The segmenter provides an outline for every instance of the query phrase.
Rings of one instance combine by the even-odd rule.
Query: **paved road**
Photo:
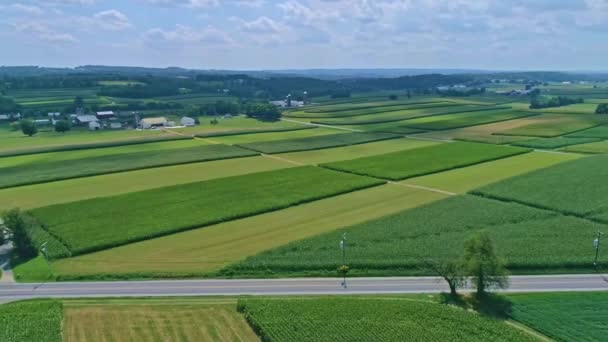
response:
[[[445,283],[433,277],[404,277],[400,278],[354,278],[348,280],[348,288],[344,289],[340,286],[341,278],[276,279],[224,280],[186,280],[107,282],[74,282],[35,284],[0,284],[0,302],[29,298],[52,297],[126,297],[149,296],[201,296],[224,295],[307,295],[336,294],[385,294],[408,293],[433,293],[447,290]],[[582,291],[597,291],[608,290],[608,276],[595,275],[515,276],[511,277],[511,286],[508,292]]]

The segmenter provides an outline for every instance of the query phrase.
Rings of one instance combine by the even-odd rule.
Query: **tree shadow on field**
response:
[[[441,293],[439,299],[441,304],[453,305],[466,310],[474,310],[483,315],[486,316],[498,319],[507,319],[511,317],[513,303],[506,297],[498,294],[489,293],[480,296],[476,294],[454,296],[448,293]]]

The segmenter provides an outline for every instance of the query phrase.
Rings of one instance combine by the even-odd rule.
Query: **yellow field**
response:
[[[223,223],[208,227],[132,244],[112,249],[55,262],[54,268],[58,274],[76,276],[83,275],[110,274],[177,275],[200,274],[216,271],[230,264],[269,249],[281,246],[289,242],[310,237],[347,226],[370,220],[445,198],[445,195],[429,191],[410,188],[403,185],[389,184],[313,202],[275,212]]]
[[[243,317],[236,311],[236,299],[148,299],[144,300],[126,300],[64,301],[64,321],[63,328],[64,342],[80,342],[84,341],[95,342],[122,342],[147,341],[168,342],[207,341],[211,342],[260,341]]]

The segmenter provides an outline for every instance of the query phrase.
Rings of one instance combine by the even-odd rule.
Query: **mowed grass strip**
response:
[[[220,131],[215,132],[199,133],[194,136],[201,137],[214,137],[227,136],[249,134],[267,133],[280,132],[285,132],[296,131],[300,130],[313,129],[318,128],[314,126],[297,126],[295,127],[283,127],[269,128],[265,129],[263,128],[255,129],[257,128],[247,129],[240,129]]]
[[[515,320],[540,332],[547,336],[559,341],[604,341],[608,333],[608,306],[604,305],[608,300],[608,292],[586,292],[582,293],[550,293],[518,294],[508,295],[509,300],[513,303],[511,317]]]
[[[608,223],[608,205],[605,196],[608,191],[608,183],[604,180],[608,179],[608,155],[597,155],[583,158],[561,164],[502,181],[492,185],[475,190],[474,193],[479,195],[502,200],[514,201],[567,214],[588,218]]]
[[[508,325],[503,321],[491,318],[450,306],[419,300],[404,300],[397,298],[387,298],[327,297],[325,298],[290,298],[272,299],[248,298],[239,300],[238,309],[245,314],[246,319],[264,341],[288,342],[331,341],[381,341],[385,342],[420,341],[534,341],[537,340],[523,331]]]
[[[294,139],[281,140],[277,141],[257,142],[246,144],[241,144],[237,146],[267,154],[323,149],[327,148],[345,146],[360,144],[377,141],[387,140],[401,138],[399,134],[383,133],[377,133],[373,132],[363,133],[353,132],[355,133],[342,133],[313,137],[309,137]]]
[[[445,130],[465,127],[522,118],[529,116],[533,114],[522,112],[517,112],[510,110],[506,111],[487,111],[451,114],[427,117],[409,120],[402,122],[401,126],[413,129],[426,130]]]
[[[0,305],[0,341],[7,342],[25,342],[34,341],[57,342],[63,342],[61,327],[63,318],[63,310],[61,302],[53,300],[30,300]]]
[[[111,197],[93,199],[35,209],[30,211],[48,231],[66,245],[74,255],[91,252],[132,242],[271,211],[344,193],[379,185],[385,183],[376,179],[346,174],[314,167],[294,168],[225,178],[156,189]]]
[[[521,142],[517,142],[512,144],[514,146],[542,149],[554,149],[558,148],[572,145],[576,145],[594,142],[600,141],[602,139],[594,138],[582,138],[560,137],[554,138],[547,138],[530,140]]]
[[[64,342],[99,341],[128,342],[135,341],[162,341],[183,342],[192,341],[231,342],[235,341],[252,342],[259,340],[242,315],[236,311],[236,300],[230,299],[200,301],[196,300],[128,300],[123,302],[114,300],[100,301],[88,304],[75,301],[65,303],[65,321],[63,327]]]
[[[388,184],[380,186],[340,195],[268,213],[222,223],[200,229],[196,229],[71,258],[62,259],[52,262],[57,279],[66,280],[91,279],[115,279],[205,276],[217,272],[231,264],[270,249],[276,248],[291,242],[311,237],[351,225],[360,223],[443,199],[448,195],[394,184]],[[15,274],[23,280],[47,279],[48,266],[41,260],[39,266],[35,262],[15,268]],[[39,277],[37,269],[41,269],[44,275]],[[222,276],[231,276],[228,272]]]
[[[345,232],[348,237],[348,264],[353,275],[366,276],[429,275],[422,266],[423,260],[431,255],[438,260],[456,260],[462,255],[465,241],[481,230],[487,231],[495,243],[497,251],[506,261],[509,269],[521,272],[563,272],[567,270],[589,270],[594,256],[594,251],[589,245],[597,231],[602,225],[578,218],[514,203],[503,202],[470,195],[460,195],[388,216],[285,245],[249,258],[226,268],[223,273],[235,275],[255,277],[318,276],[336,275],[336,268],[343,264],[340,250],[335,246]],[[604,265],[608,260],[607,256],[601,256],[600,262]]]
[[[331,169],[380,178],[394,180],[400,180],[472,165],[529,152],[531,150],[517,147],[501,146],[463,142],[455,142],[415,149],[333,163],[322,164],[322,166]]]
[[[87,158],[56,161],[50,161],[43,163],[32,163],[0,168],[0,188],[6,188],[89,176],[172,165],[241,157],[253,156],[258,153],[232,146],[224,145],[219,145],[200,146],[167,150],[161,150],[100,156]]]

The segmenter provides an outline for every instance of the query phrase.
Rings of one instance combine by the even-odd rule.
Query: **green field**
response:
[[[196,134],[196,137],[205,138],[216,137],[237,135],[252,134],[270,133],[277,132],[289,132],[293,131],[302,130],[313,129],[317,127],[313,126],[296,126],[292,127],[288,126],[286,127],[279,127],[264,129],[246,129],[230,130],[214,132],[202,133]]]
[[[527,149],[505,146],[500,146],[463,142],[450,143],[410,150],[362,158],[340,162],[324,164],[322,166],[336,170],[392,180],[400,180],[467,166],[529,152]]]
[[[258,130],[262,131],[269,130],[280,130],[288,128],[302,127],[302,124],[284,121],[280,121],[268,122],[242,116],[235,116],[228,119],[224,119],[220,117],[217,117],[218,123],[214,125],[210,123],[213,117],[200,117],[201,124],[196,126],[172,129],[172,131],[183,134],[191,135],[204,134],[213,134],[221,132],[232,132],[236,130],[241,130],[254,131]]]
[[[207,161],[252,156],[258,153],[232,146],[215,144],[215,145],[187,147],[164,150],[160,149],[146,151],[103,155],[73,159],[43,161],[39,160],[32,163],[24,163],[17,165],[0,168],[0,188],[6,188],[83,177],[150,168]]]
[[[400,111],[400,110],[417,109],[452,106],[449,102],[423,101],[419,102],[408,102],[405,104],[396,104],[359,109],[324,112],[314,112],[316,111],[309,112],[305,110],[286,112],[284,116],[294,118],[306,118],[310,119],[319,118],[332,118],[349,117],[387,112]]]
[[[512,145],[516,146],[532,148],[541,149],[554,149],[567,146],[583,144],[600,141],[600,139],[596,138],[584,138],[562,137],[557,137],[555,138],[548,138],[529,140],[526,141],[513,143]]]
[[[595,138],[608,139],[608,125],[600,125],[602,126],[597,126],[592,128],[576,132],[568,135],[569,137],[588,138]]]
[[[488,108],[488,106],[470,105],[453,104],[448,106],[436,108],[416,109],[387,112],[375,114],[364,115],[353,117],[330,119],[313,120],[312,123],[327,125],[360,125],[381,123],[402,121],[410,119],[436,115],[440,115],[458,113],[462,113],[478,111],[499,110],[508,109],[508,107],[496,107]]]
[[[315,129],[308,129],[292,131],[282,131],[265,133],[247,134],[233,135],[204,138],[202,138],[212,142],[228,144],[245,144],[266,141],[274,141],[291,139],[312,137],[328,135],[342,134],[346,134],[349,132],[328,128],[317,128]]]
[[[207,180],[291,167],[297,165],[281,160],[262,157],[246,157],[240,158],[170,166],[82,178],[4,189],[0,189],[0,210],[16,207],[27,209],[55,204],[77,201],[97,197],[103,197],[167,186]]]
[[[525,332],[508,325],[503,322],[460,309],[427,301],[396,298],[338,298],[299,298],[265,299],[248,298],[239,300],[238,307],[253,328],[261,337],[263,341],[289,342],[330,341],[376,341],[380,342],[423,341],[537,341],[534,337]]]
[[[60,279],[84,279],[160,277],[188,277],[206,275],[216,272],[231,264],[270,249],[279,247],[290,242],[333,231],[340,228],[374,219],[445,198],[444,194],[392,184],[385,185],[328,198],[264,214],[218,224],[201,229],[197,229],[72,258],[58,260],[52,264]],[[47,279],[48,265],[36,261],[15,268],[15,274],[23,280]]]
[[[32,341],[63,342],[61,327],[62,326],[63,310],[61,302],[52,300],[38,300],[36,301],[24,301],[0,305],[0,341],[7,342],[27,342]]]
[[[268,154],[291,152],[313,150],[361,144],[378,141],[402,138],[397,134],[369,132],[370,133],[344,133],[325,135],[321,136],[292,139],[273,141],[263,141],[245,144],[240,144],[236,146]]]
[[[330,148],[319,150],[285,153],[276,155],[278,157],[299,163],[316,165],[330,162],[355,159],[363,157],[376,155],[399,151],[412,149],[440,144],[439,142],[424,140],[402,138],[400,139],[393,139],[376,142],[354,145],[344,147]]]
[[[156,189],[116,196],[95,199],[34,209],[30,212],[43,224],[46,229],[69,249],[72,254],[81,254],[168,234],[280,209],[294,205],[382,184],[382,181],[359,176],[342,174],[337,172],[313,167],[301,167],[225,178]]]
[[[586,292],[584,293],[554,293],[520,294],[509,295],[509,299],[513,304],[513,311],[511,315],[515,320],[528,326],[557,341],[604,341],[608,333],[608,307],[604,304],[608,299],[608,292]]]
[[[568,146],[560,150],[567,152],[579,153],[594,154],[603,154],[608,153],[608,141],[603,141],[595,142],[577,145],[572,146]]]
[[[578,269],[585,270],[592,267],[594,252],[589,243],[602,225],[578,218],[514,203],[502,202],[469,195],[452,197],[420,207],[304,240],[294,242],[260,254],[228,267],[225,271],[233,274],[253,276],[324,276],[336,274],[336,270],[342,263],[342,254],[336,246],[345,232],[348,238],[347,259],[352,275],[371,276],[420,275],[426,272],[421,268],[423,259],[430,256],[442,260],[454,260],[462,254],[464,242],[480,230],[485,230],[490,234],[500,255],[506,259],[508,269],[519,272],[562,272],[566,269],[574,270]],[[601,262],[608,262],[608,255],[601,257]]]
[[[605,195],[608,190],[608,186],[604,180],[608,175],[608,156],[601,155],[582,158],[513,178],[476,190],[478,194],[504,200],[521,202],[532,206],[544,208],[558,212],[604,222],[608,222],[608,205],[605,200]]]
[[[510,110],[496,110],[494,111],[485,111],[451,114],[419,118],[400,122],[400,126],[401,126],[413,129],[426,130],[445,130],[465,127],[522,118],[530,115],[529,113],[517,112]]]

